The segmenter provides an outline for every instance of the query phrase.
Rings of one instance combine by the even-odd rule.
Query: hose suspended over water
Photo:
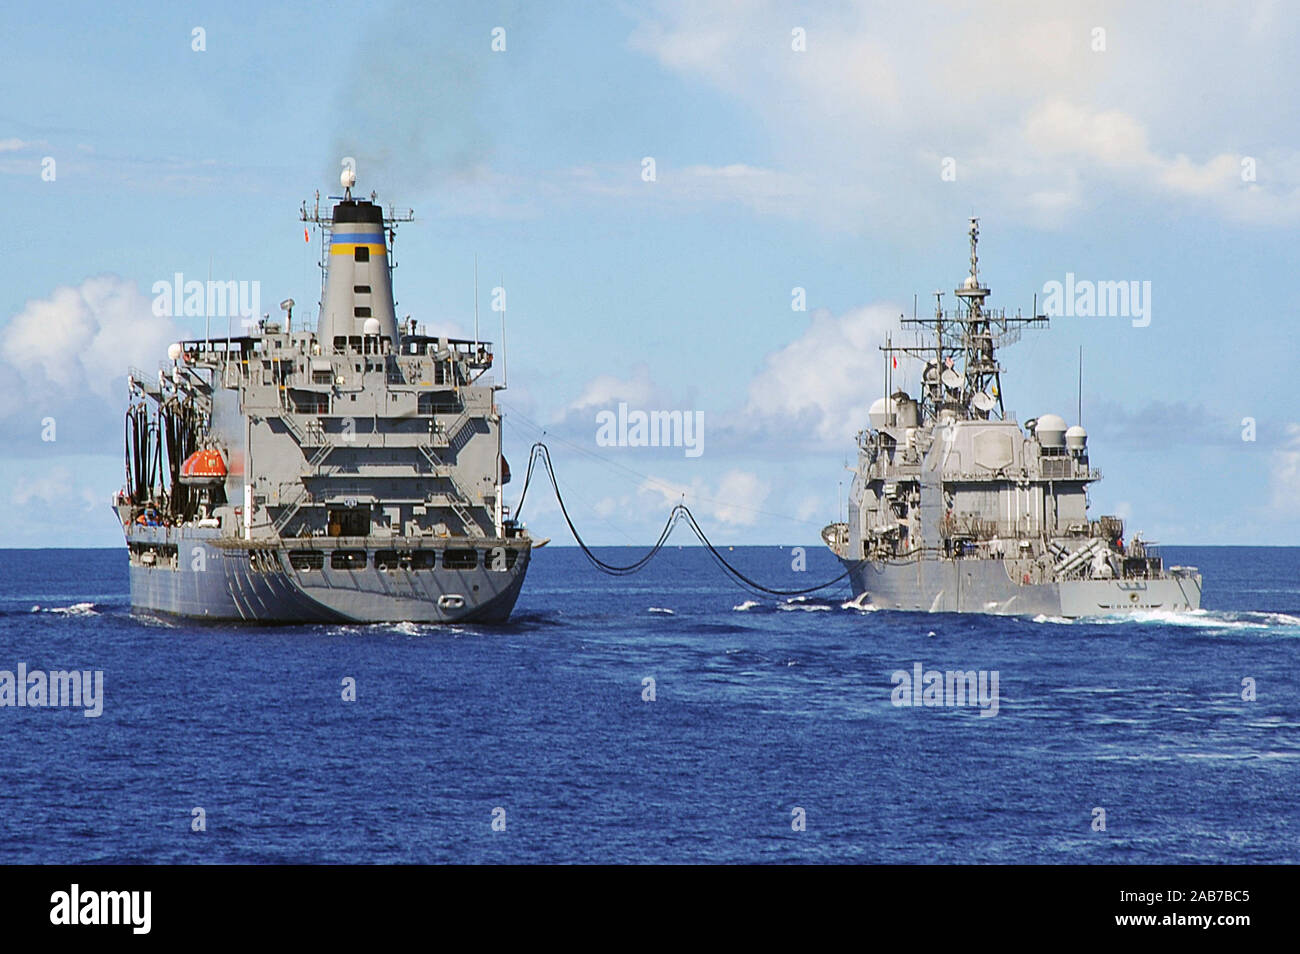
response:
[[[726,574],[741,586],[759,594],[782,596],[806,595],[836,584],[847,578],[853,570],[866,561],[861,561],[835,578],[811,587],[789,590],[768,587],[754,580],[733,566],[711,542],[688,507],[679,503],[672,510],[661,534],[649,551],[631,564],[617,565],[605,562],[595,555],[582,538],[569,515],[555,475],[548,447],[541,441],[532,446],[523,488],[515,513],[516,520],[526,498],[536,463],[540,460],[547,474],[566,524],[584,555],[596,568],[608,574],[619,576],[632,574],[644,568],[662,549],[680,519],[684,521]]]
[[[647,565],[665,544],[677,521],[679,508],[674,508],[656,542],[648,552],[635,562],[624,566],[607,563],[596,556],[584,541],[571,520],[551,464],[548,447],[539,441],[531,448],[529,462],[519,502],[515,510],[516,520],[526,498],[536,462],[542,460],[564,519],[584,555],[598,569],[608,574],[619,576],[635,573]]]

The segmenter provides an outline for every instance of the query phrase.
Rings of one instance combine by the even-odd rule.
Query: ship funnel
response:
[[[382,207],[368,201],[354,199],[349,196],[336,204],[333,211],[325,290],[318,336],[326,348],[351,346],[361,350],[380,352],[394,349],[399,341],[392,292]]]

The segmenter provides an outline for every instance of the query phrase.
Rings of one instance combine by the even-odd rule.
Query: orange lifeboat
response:
[[[220,452],[214,448],[206,448],[191,454],[184,462],[180,470],[180,482],[187,485],[206,485],[224,482],[227,475],[227,469]]]

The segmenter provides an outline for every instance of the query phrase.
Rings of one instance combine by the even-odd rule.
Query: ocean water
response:
[[[1203,612],[1075,621],[890,613],[848,606],[843,584],[821,598],[756,597],[732,586],[699,548],[667,549],[642,575],[611,579],[592,570],[575,549],[538,550],[512,624],[502,627],[400,625],[257,627],[160,622],[130,615],[124,554],[119,551],[0,551],[0,670],[87,669],[104,672],[103,714],[92,719],[73,709],[0,708],[0,862],[1067,862],[1076,863],[1297,862],[1300,849],[1300,549],[1165,548],[1166,562],[1197,564],[1207,576]],[[894,706],[892,673],[930,668],[998,672],[999,712],[981,717],[979,707]],[[794,572],[789,548],[740,548],[727,555],[757,579],[792,590],[838,573],[829,552],[809,546],[807,571]],[[343,679],[355,679],[356,701],[343,701]],[[192,831],[194,808],[203,808],[206,831]],[[637,551],[609,549],[602,556],[630,561]],[[1255,680],[1256,701],[1241,698],[1246,678]]]

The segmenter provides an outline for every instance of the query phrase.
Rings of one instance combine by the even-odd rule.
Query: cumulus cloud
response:
[[[814,311],[809,327],[800,337],[767,356],[751,383],[740,419],[742,428],[754,432],[774,431],[790,437],[805,436],[834,449],[850,448],[855,433],[867,424],[867,413],[872,402],[883,394],[883,355],[878,349],[889,332],[897,332],[898,310],[886,305],[874,305],[835,315],[825,310]]]
[[[825,309],[813,311],[808,327],[793,341],[767,354],[738,402],[725,409],[726,398],[716,395],[725,408],[707,413],[709,446],[739,452],[777,433],[788,446],[838,452],[853,448],[854,435],[867,424],[869,405],[883,394],[883,356],[879,349],[889,333],[899,343],[897,307],[878,303],[836,315]],[[671,401],[655,383],[647,366],[639,364],[630,378],[606,374],[592,378],[556,421],[591,433],[593,412],[625,402],[632,408],[670,409],[691,404]],[[895,385],[902,385],[908,372],[915,374],[909,359],[900,359],[900,370],[895,373]]]
[[[714,486],[702,478],[694,478],[689,485],[658,478],[646,478],[638,487],[638,494],[646,498],[659,500],[668,508],[684,502],[700,518],[707,518],[730,527],[745,527],[755,525],[763,514],[763,509],[771,490],[770,485],[751,472],[732,468],[725,472]]]
[[[78,285],[57,288],[47,297],[30,301],[0,329],[0,435],[15,455],[27,453],[121,453],[122,413],[126,399],[125,377],[132,366],[155,374],[169,344],[183,335],[172,319],[153,315],[150,301],[134,283],[110,274],[86,279]],[[50,443],[45,423],[52,418],[57,439]]]
[[[128,367],[156,368],[169,343],[177,339],[180,330],[170,317],[159,317],[152,313],[151,302],[134,283],[110,274],[85,279],[80,285],[59,287],[47,298],[30,301],[5,327],[0,343],[0,357],[6,378],[19,384],[24,398],[53,401],[92,397],[119,398]],[[0,407],[0,415],[13,412],[13,404]]]
[[[1258,97],[1260,63],[1284,62],[1289,38],[1268,9],[1226,18],[1207,29],[1216,11],[1190,18],[1171,5],[1142,8],[1104,2],[1068,10],[1017,0],[972,10],[960,2],[886,8],[841,5],[792,11],[774,0],[661,2],[642,17],[630,40],[631,47],[656,59],[666,70],[710,84],[751,110],[768,128],[777,162],[749,185],[815,183],[820,190],[844,188],[832,210],[811,201],[788,207],[848,219],[874,212],[903,212],[897,197],[906,194],[911,218],[952,202],[953,186],[940,184],[941,160],[954,158],[962,197],[995,203],[1041,225],[1057,225],[1099,196],[1115,192],[1200,205],[1234,220],[1277,223],[1300,222],[1300,154],[1277,143],[1275,125],[1266,112],[1240,109]],[[1297,93],[1295,77],[1277,70],[1267,78],[1275,96]],[[806,51],[791,50],[791,29],[805,30]],[[874,193],[852,187],[863,182],[890,183]],[[1255,164],[1255,176],[1242,176],[1247,159]],[[784,176],[782,166],[800,169],[798,178]],[[1213,82],[1202,67],[1214,61]]]
[[[1103,110],[1055,99],[1032,109],[1021,131],[1026,145],[1041,157],[1075,164],[1069,168],[1071,187],[1063,192],[1068,206],[1078,205],[1082,185],[1077,168],[1089,166],[1113,175],[1118,182],[1182,198],[1209,200],[1229,219],[1263,221],[1286,221],[1300,216],[1300,182],[1295,175],[1300,152],[1271,150],[1263,157],[1221,153],[1198,162],[1184,153],[1162,154],[1152,147],[1147,127],[1135,117],[1120,109]],[[1270,188],[1258,185],[1261,163]]]
[[[641,364],[635,367],[631,378],[623,378],[610,374],[599,375],[589,380],[578,397],[566,406],[565,414],[609,407],[621,401],[637,406],[645,406],[652,398],[655,393],[648,366]]]

